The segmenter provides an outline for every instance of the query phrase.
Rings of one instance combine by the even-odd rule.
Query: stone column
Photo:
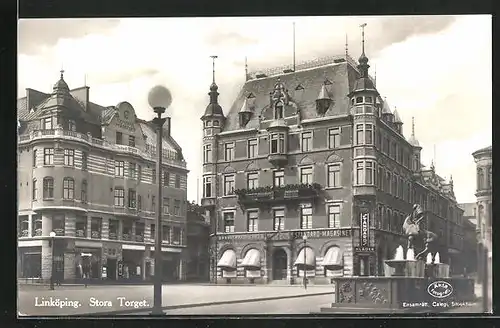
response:
[[[91,229],[92,217],[89,215],[87,215],[87,228],[86,235],[89,240],[91,237]]]
[[[109,218],[105,217],[106,218],[102,218],[101,225],[101,239],[109,239]]]
[[[42,241],[42,250],[41,254],[42,260],[41,258],[42,264],[41,262],[42,279],[50,279],[52,272],[52,250],[51,241],[48,239],[51,231],[52,231],[52,217],[46,214],[42,214],[42,236],[48,238],[43,240]]]
[[[28,237],[32,237],[33,224],[32,219],[33,221],[33,216],[34,215],[30,214],[28,216]]]

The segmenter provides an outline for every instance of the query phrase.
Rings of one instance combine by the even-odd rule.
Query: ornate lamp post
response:
[[[55,242],[54,244],[56,233],[53,231],[52,230],[49,234],[50,239],[51,253],[51,269],[50,286],[50,290],[54,290],[54,275],[55,267],[54,254],[54,250]]]
[[[307,284],[306,269],[306,258],[307,240],[307,236],[304,232],[304,234],[302,238],[304,242],[304,262],[303,279],[303,284],[305,289],[307,289]]]
[[[170,91],[166,88],[162,86],[155,86],[150,91],[148,95],[148,100],[149,104],[157,115],[153,120],[153,122],[157,129],[157,138],[156,153],[157,157],[156,164],[157,199],[156,220],[155,242],[154,267],[154,303],[151,315],[163,315],[162,306],[162,255],[161,251],[162,245],[162,224],[161,220],[162,208],[162,181],[161,177],[162,169],[162,150],[163,128],[164,123],[169,119],[169,130],[170,128],[170,117],[162,118],[161,116],[170,105],[172,101],[172,97]]]

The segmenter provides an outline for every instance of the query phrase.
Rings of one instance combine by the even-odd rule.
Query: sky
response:
[[[295,22],[295,50],[297,63],[325,56],[344,54],[347,40],[349,54],[357,60],[361,52],[361,24],[365,22],[365,47],[373,76],[376,68],[377,89],[399,113],[404,123],[403,132],[407,138],[411,133],[411,118],[415,117],[415,134],[422,147],[422,161],[427,167],[434,160],[437,173],[447,179],[453,176],[455,194],[458,202],[475,202],[475,164],[471,152],[492,144],[492,40],[490,15],[456,16],[272,17],[80,19],[40,19],[20,20],[18,50],[18,97],[24,97],[26,87],[50,93],[63,67],[65,79],[71,89],[86,85],[90,87],[90,101],[105,106],[115,105],[122,101],[131,102],[139,118],[150,120],[154,115],[147,102],[147,94],[151,87],[162,84],[171,90],[173,101],[168,111],[172,118],[172,135],[181,146],[190,171],[188,179],[188,199],[197,201],[198,194],[197,182],[201,175],[201,117],[208,103],[208,93],[212,78],[212,55],[216,55],[216,80],[220,93],[219,101],[226,114],[245,81],[245,56],[250,71],[291,64],[293,60],[293,22]]]

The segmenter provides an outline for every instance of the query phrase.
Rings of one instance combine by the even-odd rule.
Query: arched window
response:
[[[74,199],[74,179],[72,178],[67,177],[63,179],[63,199]]]
[[[483,189],[484,173],[482,169],[480,168],[478,168],[477,171],[477,189],[479,190]]]
[[[283,110],[283,103],[281,102],[277,102],[275,106],[275,119],[282,119],[284,115]]]
[[[87,203],[87,181],[85,180],[82,181],[81,192],[81,202],[83,203]]]
[[[43,180],[43,198],[46,199],[50,199],[54,198],[54,179],[51,177],[45,177]]]

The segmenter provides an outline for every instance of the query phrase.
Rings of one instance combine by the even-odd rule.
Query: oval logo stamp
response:
[[[440,299],[445,298],[449,296],[453,293],[453,289],[452,285],[445,281],[435,281],[428,285],[427,292],[432,296]]]

